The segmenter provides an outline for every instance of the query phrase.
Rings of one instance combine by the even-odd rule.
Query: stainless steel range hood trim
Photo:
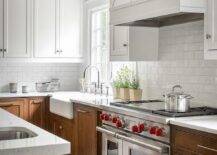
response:
[[[172,16],[165,16],[154,18],[142,20],[135,21],[121,24],[116,25],[119,26],[136,26],[153,27],[160,27],[179,24],[190,22],[202,20],[204,19],[204,14],[202,13],[188,13],[183,14],[179,13],[181,14],[175,14]]]

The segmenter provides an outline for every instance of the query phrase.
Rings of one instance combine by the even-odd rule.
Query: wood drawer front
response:
[[[172,128],[171,141],[173,150],[173,154],[178,151],[180,153],[185,150],[191,152],[191,153],[195,153],[199,155],[209,155],[209,154],[213,155],[217,155],[217,135],[209,133],[203,132],[196,130],[180,127],[176,126],[172,126]],[[180,149],[183,151],[179,151]]]
[[[177,129],[175,129],[173,137],[173,145],[176,147],[188,149],[193,151],[197,152],[197,145],[199,144],[203,144],[201,143],[202,141],[202,137],[192,133],[187,132]]]

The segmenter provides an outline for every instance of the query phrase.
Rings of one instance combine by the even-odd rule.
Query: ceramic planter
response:
[[[130,94],[130,100],[133,101],[138,101],[142,99],[142,90],[140,89],[131,89],[129,90]]]
[[[120,88],[120,99],[125,100],[129,100],[130,98],[129,89],[127,88]]]
[[[120,88],[117,88],[113,87],[113,95],[114,99],[120,99]]]

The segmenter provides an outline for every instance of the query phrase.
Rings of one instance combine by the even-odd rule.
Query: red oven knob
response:
[[[109,121],[110,116],[108,114],[104,114],[104,119],[105,121]]]
[[[132,132],[137,133],[139,132],[139,127],[137,125],[133,125],[135,126],[132,126]]]
[[[100,119],[103,120],[105,119],[105,114],[100,114]]]
[[[149,132],[151,133],[149,134],[156,134],[157,127],[151,127]]]
[[[117,117],[113,117],[112,119],[112,123],[116,123],[118,119]]]
[[[161,128],[157,129],[155,134],[157,135],[155,136],[163,136],[163,130],[164,129]]]
[[[121,128],[123,125],[121,121],[122,120],[117,120],[116,122],[116,126],[117,128]]]
[[[139,129],[139,133],[143,132],[145,129],[145,125],[144,124],[140,124],[138,125]]]

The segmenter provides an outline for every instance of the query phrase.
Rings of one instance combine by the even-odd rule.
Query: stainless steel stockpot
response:
[[[185,112],[189,111],[190,107],[190,102],[193,97],[191,95],[187,94],[186,94],[182,91],[182,87],[179,85],[175,85],[173,88],[171,93],[164,95],[165,103],[165,109],[166,111],[175,112]],[[178,89],[180,91],[175,91]]]

